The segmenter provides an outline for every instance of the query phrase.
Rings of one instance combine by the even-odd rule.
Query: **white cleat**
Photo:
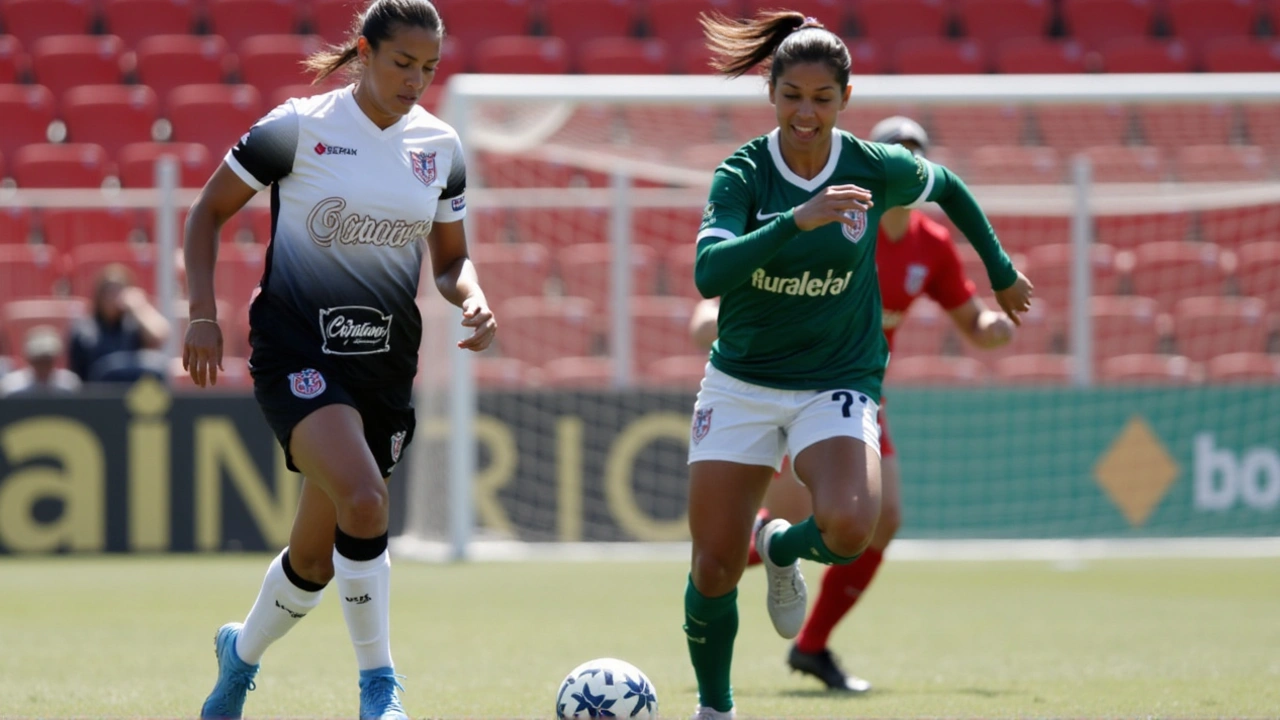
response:
[[[773,535],[790,527],[790,523],[783,519],[774,519],[757,528],[756,547],[766,571],[768,584],[767,599],[768,613],[777,633],[785,639],[794,639],[799,633],[803,625],[807,609],[807,587],[799,566],[798,560],[788,566],[779,566],[772,561],[769,555],[770,542]]]
[[[719,711],[699,705],[695,710],[691,720],[733,720],[736,716],[735,708],[725,712]]]

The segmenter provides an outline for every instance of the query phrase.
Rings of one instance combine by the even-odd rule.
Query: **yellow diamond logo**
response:
[[[1094,467],[1094,478],[1133,527],[1138,527],[1144,524],[1180,473],[1180,468],[1144,419],[1134,415]]]

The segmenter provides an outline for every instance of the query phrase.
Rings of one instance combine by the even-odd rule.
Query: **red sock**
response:
[[[846,615],[869,585],[882,561],[882,552],[873,548],[867,548],[859,558],[850,564],[829,566],[824,574],[822,586],[817,599],[796,641],[799,652],[816,653],[826,648],[830,634],[841,619]]]
[[[748,567],[760,564],[761,560],[760,556],[757,551],[755,545],[755,533],[752,533],[749,546]],[[769,514],[767,509],[762,508],[757,512],[757,517],[767,521]]]

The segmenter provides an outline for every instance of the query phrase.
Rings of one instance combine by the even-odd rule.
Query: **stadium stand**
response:
[[[597,345],[596,328],[593,322],[598,315],[592,303],[585,298],[569,297],[536,297],[513,297],[498,305],[505,324],[503,336],[495,341],[503,356],[516,358],[536,367],[542,367],[556,358],[593,355]]]
[[[6,0],[0,4],[0,26],[4,27],[7,34],[16,37],[23,46],[30,48],[40,38],[58,35],[76,35],[91,32],[93,19],[92,14],[93,4],[87,0]]]
[[[244,40],[255,35],[279,35],[294,33],[298,28],[297,6],[288,0],[208,0],[207,17],[210,32],[224,38],[231,47],[239,47]]]
[[[28,59],[23,51],[22,46],[16,37],[8,35],[0,35],[0,84],[10,84],[18,82],[24,78],[27,72]]]
[[[101,146],[111,155],[116,155],[126,144],[152,141],[152,129],[159,117],[159,102],[151,87],[136,85],[81,85],[68,90],[62,97],[60,116],[66,125],[67,141],[77,143],[93,143]]]
[[[139,82],[152,88],[162,100],[166,99],[174,89],[183,85],[214,84],[223,83],[234,65],[234,56],[230,54],[225,40],[219,36],[207,35],[156,35],[147,38],[138,44],[135,54],[135,73]]]
[[[123,80],[121,63],[124,46],[118,37],[107,35],[56,35],[39,37],[31,46],[31,64],[33,77],[36,82],[48,88],[58,97],[71,87],[89,84],[120,84]]]
[[[102,20],[104,31],[121,38],[127,48],[135,48],[146,39],[161,35],[181,35],[194,32],[196,3],[183,0],[106,0],[102,7]]]

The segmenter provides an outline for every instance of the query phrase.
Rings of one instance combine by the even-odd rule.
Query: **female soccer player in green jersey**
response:
[[[793,639],[803,623],[808,595],[798,566],[800,556],[825,564],[851,563],[871,541],[880,509],[880,464],[876,401],[888,359],[874,256],[879,218],[884,209],[937,202],[980,254],[999,303],[1015,322],[1030,306],[1032,286],[1012,265],[970,192],[955,174],[899,146],[865,142],[835,128],[837,116],[850,102],[850,55],[842,41],[816,21],[794,12],[771,12],[746,22],[706,15],[701,20],[719,72],[737,77],[762,64],[767,69],[769,98],[776,109],[779,128],[744,145],[717,168],[698,237],[695,281],[703,297],[721,297],[717,337],[695,406],[690,445],[689,517],[693,546],[691,571],[685,597],[685,631],[699,690],[698,720],[714,720],[735,715],[729,672],[738,623],[736,587],[746,564],[751,527],[768,485],[787,453],[812,498],[815,515],[794,526],[781,518],[762,525],[755,541],[768,575],[767,609],[777,632]]]

